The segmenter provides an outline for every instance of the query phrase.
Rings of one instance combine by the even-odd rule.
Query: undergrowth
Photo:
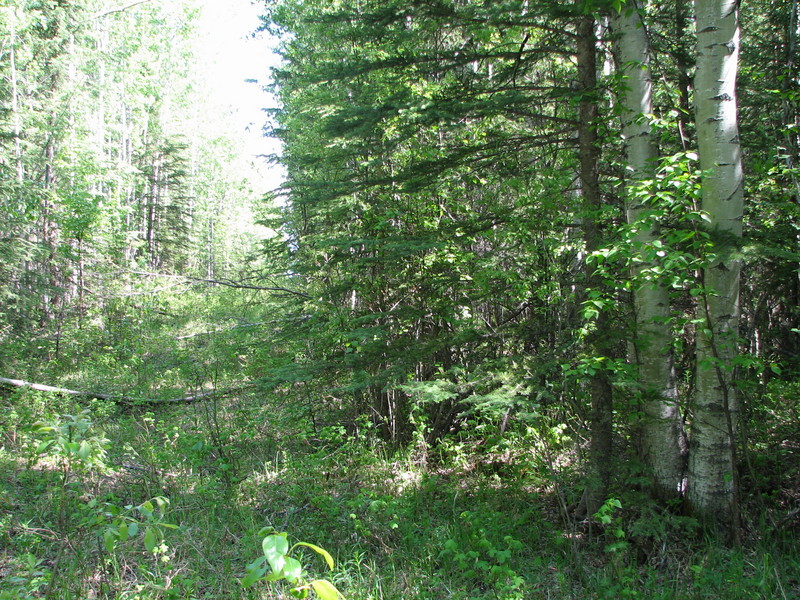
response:
[[[431,444],[422,432],[403,447],[384,445],[368,418],[341,423],[307,401],[328,392],[301,381],[285,385],[252,385],[199,402],[171,404],[80,400],[25,389],[0,392],[0,599],[276,599],[332,593],[323,580],[352,600],[434,599],[491,600],[554,599],[786,599],[800,597],[800,555],[796,544],[797,452],[794,444],[799,391],[791,384],[773,385],[750,415],[743,474],[755,500],[744,507],[744,544],[733,550],[703,532],[676,507],[664,511],[641,490],[642,473],[620,471],[611,496],[596,514],[577,520],[574,509],[582,491],[576,443],[562,420],[544,410],[498,435],[496,425],[480,420]],[[125,390],[137,397],[166,398],[182,395],[174,390],[221,390],[264,377],[265,365],[278,371],[285,357],[263,345],[263,327],[273,327],[254,304],[236,304],[223,292],[198,302],[189,295],[155,304],[133,321],[121,306],[112,326],[92,335],[77,328],[45,365],[29,364],[28,377],[47,371],[62,384],[89,389],[102,380],[106,391]],[[334,568],[327,563],[314,548],[329,551]]]
[[[289,540],[311,542],[330,551],[337,566],[330,572],[307,555],[308,582],[325,576],[347,598],[373,599],[432,598],[517,600],[531,598],[730,598],[793,598],[800,594],[800,558],[790,532],[753,530],[749,544],[733,551],[700,536],[690,519],[662,512],[631,492],[609,500],[592,519],[577,523],[565,513],[557,490],[572,483],[527,468],[498,473],[496,464],[486,460],[487,447],[480,461],[471,460],[464,444],[451,445],[451,454],[420,462],[417,449],[389,453],[370,437],[351,436],[335,425],[310,436],[291,432],[291,420],[274,417],[280,404],[245,395],[209,406],[121,407],[99,401],[88,406],[26,390],[5,397],[3,446],[0,457],[0,598],[137,598],[289,598],[290,588],[262,582],[242,587],[247,565],[258,559],[264,530],[288,532]],[[511,437],[516,460],[536,465],[535,442],[524,432]],[[241,435],[258,418],[265,422]]]

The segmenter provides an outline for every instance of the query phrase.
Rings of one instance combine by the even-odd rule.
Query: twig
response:
[[[99,19],[114,13],[122,12],[138,5],[146,3],[151,0],[139,0],[132,3],[124,6],[111,9],[94,15],[93,19]]]

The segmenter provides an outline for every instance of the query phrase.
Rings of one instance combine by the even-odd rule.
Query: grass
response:
[[[291,540],[318,544],[332,553],[337,564],[331,573],[312,551],[300,555],[311,575],[329,578],[349,600],[452,599],[456,600],[781,599],[800,598],[800,556],[792,502],[799,498],[795,440],[798,388],[787,384],[765,396],[750,435],[755,453],[747,460],[751,503],[744,506],[744,545],[732,550],[699,531],[692,520],[654,505],[636,489],[636,473],[620,473],[616,496],[601,519],[575,520],[572,510],[581,488],[574,441],[563,424],[542,419],[496,440],[482,433],[452,436],[433,448],[419,440],[400,450],[381,445],[368,423],[359,423],[360,436],[352,435],[322,408],[309,419],[310,386],[290,386],[270,391],[249,388],[238,394],[188,405],[119,405],[95,400],[83,407],[72,400],[28,391],[0,392],[0,600],[28,599],[290,599],[288,586],[262,583],[246,589],[240,583],[248,565],[262,554],[260,531],[265,527],[288,533]],[[188,293],[134,321],[119,319],[100,333],[78,329],[57,361],[30,366],[29,379],[49,369],[54,382],[90,390],[96,380],[140,396],[175,397],[174,388],[237,385],[245,375],[256,380],[274,357],[256,327],[234,327],[268,320],[253,307],[242,308],[224,292],[197,305]],[[87,423],[71,445],[56,440],[46,449],[40,443],[53,436],[36,423],[50,424],[63,433],[67,414]],[[208,323],[227,323],[232,327],[210,336]],[[169,499],[160,511],[157,498]]]
[[[741,599],[800,598],[800,562],[793,536],[754,530],[746,547],[729,551],[711,539],[701,539],[682,518],[640,508],[633,497],[611,511],[612,525],[566,522],[555,488],[571,484],[519,467],[499,474],[495,463],[460,455],[422,464],[411,451],[390,455],[369,439],[346,438],[336,427],[317,437],[301,435],[274,412],[279,405],[251,397],[232,399],[218,405],[119,410],[97,403],[87,435],[102,430],[109,442],[103,468],[84,469],[73,456],[65,476],[65,459],[51,450],[36,456],[39,439],[22,421],[5,433],[0,463],[0,598],[126,598],[144,600],[160,598],[290,598],[286,586],[260,584],[245,590],[239,583],[247,564],[260,555],[259,530],[266,526],[288,532],[292,539],[317,543],[335,554],[336,570],[327,575],[348,598],[386,600],[409,598],[496,599],[714,598]],[[39,398],[37,411],[46,418],[78,409],[65,400]],[[120,527],[120,511],[139,530],[106,547],[107,530]],[[170,500],[162,516],[156,509],[149,521],[136,507],[160,495]],[[326,577],[324,563],[310,554],[303,557],[311,572]],[[155,544],[144,543],[147,528],[154,530]],[[19,405],[24,394],[5,402]]]

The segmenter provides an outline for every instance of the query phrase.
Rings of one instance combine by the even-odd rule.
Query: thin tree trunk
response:
[[[11,109],[13,125],[15,171],[17,183],[22,184],[24,180],[24,167],[22,159],[22,152],[20,139],[21,133],[21,120],[19,110],[19,90],[17,77],[16,56],[16,16],[14,8],[8,8],[9,18],[10,38],[9,43],[10,49],[9,58],[11,93]]]
[[[689,126],[691,119],[690,95],[691,79],[689,73],[691,66],[691,60],[687,42],[685,38],[689,23],[688,12],[689,0],[675,0],[675,58],[678,75],[678,99],[679,105],[678,124],[681,141],[684,150],[687,150],[687,139],[689,135]]]
[[[599,179],[599,163],[600,155],[597,128],[598,110],[597,101],[597,43],[595,31],[595,20],[590,14],[580,18],[577,30],[578,81],[582,95],[579,107],[579,125],[578,132],[581,192],[589,216],[584,223],[585,246],[587,255],[601,247],[601,231],[596,219],[602,207]],[[590,463],[589,481],[580,510],[592,514],[598,510],[606,498],[611,477],[613,440],[613,419],[612,388],[608,372],[601,367],[590,377],[589,388],[591,403]],[[602,309],[596,320],[594,333],[589,342],[595,355],[607,357],[609,346],[607,317]],[[586,290],[600,290],[603,286],[602,278],[592,271],[587,274]]]
[[[649,44],[646,31],[634,2],[629,1],[615,19],[614,28],[618,36],[617,52],[619,68],[625,76],[622,98],[623,116],[623,135],[626,146],[628,188],[626,210],[627,222],[637,229],[634,242],[640,259],[633,268],[635,327],[632,358],[637,367],[644,417],[640,425],[639,451],[652,476],[652,491],[657,498],[666,500],[677,497],[681,489],[686,447],[674,373],[671,333],[668,323],[670,312],[668,287],[661,281],[643,281],[642,272],[654,265],[643,260],[647,250],[660,235],[655,226],[644,214],[640,197],[635,194],[636,184],[653,177],[658,154],[656,142],[650,130],[649,116],[653,111]]]
[[[53,202],[56,194],[44,193],[41,208],[41,242],[46,250],[47,254],[43,268],[47,275],[47,282],[49,289],[42,295],[42,326],[52,321],[58,308],[60,277],[57,254],[58,240],[58,228],[55,215],[56,208]],[[49,126],[44,154],[45,162],[43,174],[43,188],[48,192],[54,190],[56,182],[55,161],[55,153],[56,117],[55,113],[50,113]],[[53,91],[57,87],[53,84]]]
[[[148,264],[154,268],[158,266],[158,254],[156,238],[157,216],[161,201],[160,194],[160,179],[161,175],[160,170],[160,156],[156,155],[153,159],[151,179],[149,183],[149,195],[145,198],[146,206],[146,218],[145,216],[146,230],[145,237],[148,256]]]
[[[696,0],[697,43],[696,102],[695,113],[702,178],[702,209],[708,214],[714,249],[713,261],[701,272],[706,291],[701,299],[697,340],[697,388],[692,427],[688,476],[687,499],[690,510],[702,520],[735,534],[738,530],[736,431],[737,400],[734,385],[734,359],[736,355],[739,314],[739,292],[741,263],[739,248],[742,232],[743,196],[743,174],[737,122],[736,80],[740,38],[737,0]]]
[[[797,156],[800,137],[800,122],[797,111],[797,100],[790,101],[790,94],[796,80],[795,67],[797,48],[798,22],[798,4],[796,0],[791,3],[786,45],[787,50],[782,88],[783,96],[783,131],[786,147],[784,151],[787,173],[791,180],[795,196],[800,203],[800,182],[795,171],[795,160]]]

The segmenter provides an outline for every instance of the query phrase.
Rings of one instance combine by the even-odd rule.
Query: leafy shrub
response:
[[[512,558],[522,550],[523,544],[512,536],[507,534],[501,536],[486,523],[498,523],[502,520],[489,518],[470,511],[465,511],[460,514],[461,529],[460,534],[447,540],[438,558],[442,564],[456,570],[460,575],[477,586],[490,586],[500,600],[520,600],[524,597],[522,591],[525,579],[518,574],[512,566]]]
[[[291,555],[296,548],[308,548],[322,556],[331,571],[334,566],[334,561],[331,555],[325,550],[316,545],[305,542],[298,542],[290,547],[286,533],[276,533],[269,529],[261,530],[260,535],[267,533],[262,542],[263,555],[247,566],[247,573],[242,580],[243,587],[249,587],[260,581],[270,582],[285,581],[292,586],[290,590],[291,595],[296,598],[306,598],[312,590],[321,600],[337,600],[344,598],[332,583],[325,579],[314,579],[310,580],[300,560]]]

